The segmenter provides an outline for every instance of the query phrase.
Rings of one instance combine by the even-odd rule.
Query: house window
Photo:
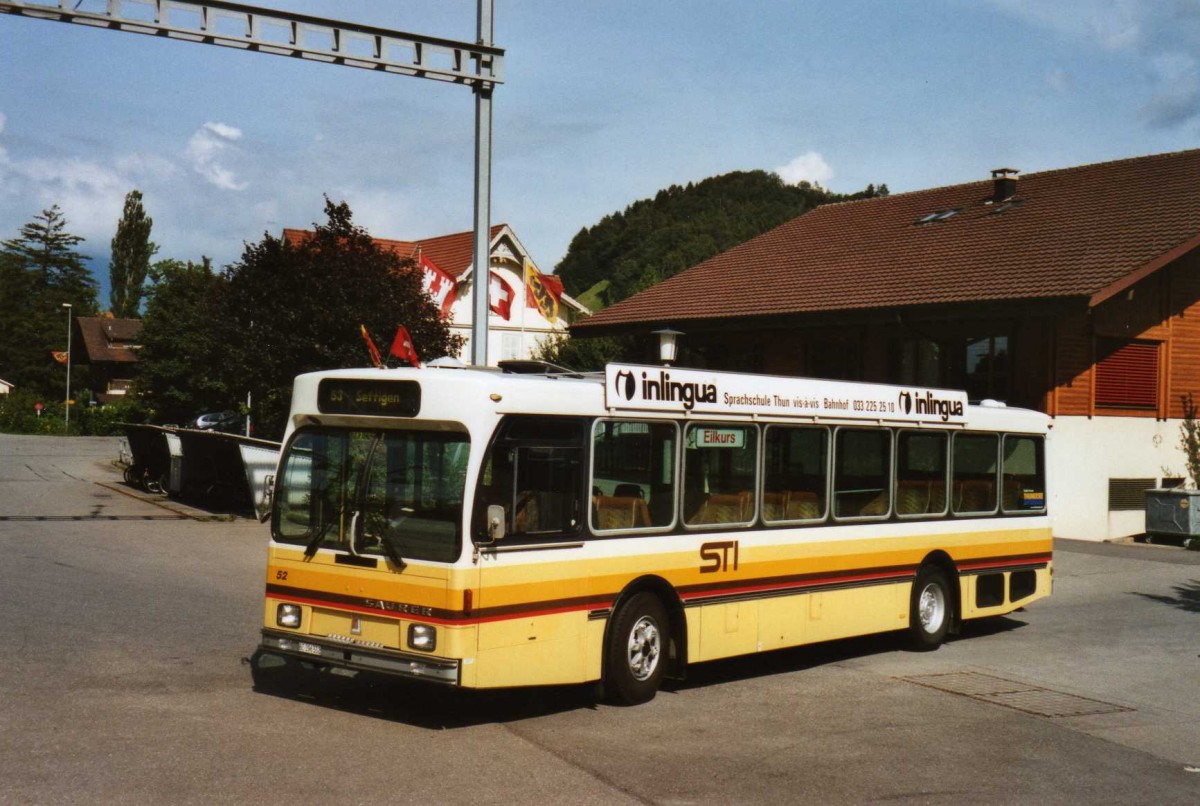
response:
[[[1159,347],[1158,342],[1117,339],[1096,339],[1096,353],[1095,402],[1098,407],[1156,409],[1158,399]]]
[[[942,348],[938,343],[928,339],[918,337],[905,339],[893,342],[894,348],[893,365],[896,369],[893,380],[898,383],[911,385],[935,387],[942,385],[941,374]]]
[[[805,375],[816,378],[838,380],[857,380],[862,377],[861,366],[861,345],[857,340],[835,339],[815,339],[807,342],[805,360]]]
[[[970,339],[965,346],[965,367],[963,387],[971,400],[979,400],[989,398],[1004,400],[1008,397],[1009,356],[1007,335],[997,335]]]

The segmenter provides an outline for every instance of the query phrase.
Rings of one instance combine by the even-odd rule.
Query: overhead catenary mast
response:
[[[475,156],[473,257],[475,292],[471,346],[472,364],[487,365],[488,282],[489,270],[492,101],[494,86],[503,82],[503,49],[493,47],[493,0],[478,0],[478,37],[471,43],[217,0],[64,0],[36,3],[0,0],[0,13],[238,49],[470,86],[475,94]]]

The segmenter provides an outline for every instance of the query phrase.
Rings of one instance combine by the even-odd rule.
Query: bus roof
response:
[[[393,417],[468,422],[480,416],[511,414],[652,417],[780,422],[820,422],[977,428],[1045,433],[1051,420],[1044,414],[989,401],[970,405],[964,392],[932,388],[627,364],[609,364],[604,373],[569,373],[529,374],[471,367],[377,368],[331,370],[300,375],[296,380],[292,404],[292,425],[313,416]]]

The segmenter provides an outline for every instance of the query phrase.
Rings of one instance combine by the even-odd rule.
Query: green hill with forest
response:
[[[578,233],[555,270],[567,292],[595,310],[606,307],[823,204],[888,194],[886,185],[870,186],[855,194],[838,194],[807,182],[789,186],[776,174],[760,170],[729,173],[682,186],[674,185],[658,192],[652,199],[639,200]]]

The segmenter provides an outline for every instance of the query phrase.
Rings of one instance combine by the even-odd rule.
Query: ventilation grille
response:
[[[1110,478],[1108,490],[1108,511],[1129,511],[1145,509],[1145,490],[1156,488],[1156,478]]]

